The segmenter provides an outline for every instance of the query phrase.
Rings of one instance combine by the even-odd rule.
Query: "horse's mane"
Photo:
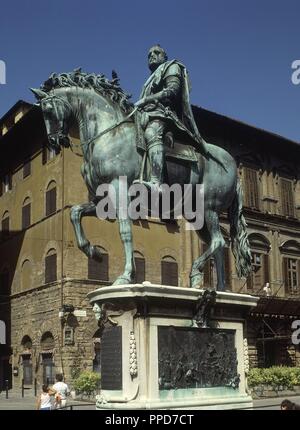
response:
[[[131,112],[133,105],[129,100],[131,96],[123,91],[119,84],[119,79],[114,71],[112,74],[113,79],[110,82],[103,74],[97,75],[94,73],[86,73],[81,71],[81,67],[71,72],[58,74],[52,73],[48,79],[41,86],[41,90],[48,92],[55,88],[70,87],[91,88],[105,97],[109,97],[114,102],[118,103],[122,110],[126,113]]]

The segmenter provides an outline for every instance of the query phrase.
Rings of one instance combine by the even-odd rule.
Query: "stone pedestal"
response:
[[[247,394],[245,371],[247,364],[247,357],[245,353],[243,327],[245,318],[250,309],[256,305],[258,299],[249,295],[236,294],[228,292],[217,292],[215,305],[212,309],[209,324],[201,323],[197,315],[203,290],[156,285],[146,282],[142,284],[102,287],[88,295],[102,331],[101,342],[101,394],[97,399],[97,409],[228,409],[252,407],[252,398]]]

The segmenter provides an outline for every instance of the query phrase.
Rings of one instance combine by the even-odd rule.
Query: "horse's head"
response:
[[[70,146],[70,141],[68,136],[69,126],[69,121],[72,111],[70,104],[66,99],[56,94],[55,89],[48,93],[39,89],[30,89],[35,95],[42,110],[47,133],[49,145],[49,147],[54,149],[59,154],[61,146],[68,147]]]

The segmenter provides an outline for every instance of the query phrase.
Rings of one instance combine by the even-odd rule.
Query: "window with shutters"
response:
[[[57,256],[56,251],[52,249],[53,250],[50,250],[45,258],[45,283],[48,283],[53,282],[57,280]]]
[[[25,164],[24,162],[23,169],[23,179],[24,179],[30,175],[31,173],[31,162],[29,159]]]
[[[6,269],[4,269],[0,274],[0,296],[4,295],[10,295],[10,282],[9,271]]]
[[[142,254],[136,251],[134,253],[134,259],[135,263],[136,271],[134,282],[137,283],[141,283],[145,281],[145,260]]]
[[[48,186],[47,188],[46,195],[46,216],[48,216],[56,212],[56,202],[57,198],[56,194],[56,184],[53,180]]]
[[[28,228],[31,224],[31,205],[29,197],[28,199],[27,197],[24,201],[22,209],[22,229],[24,229]]]
[[[9,215],[7,211],[2,218],[1,227],[1,231],[2,239],[5,240],[9,237]]]
[[[243,173],[243,178],[244,200],[244,205],[247,207],[259,210],[260,208],[259,188],[258,173],[256,170],[248,168],[244,168]]]
[[[161,281],[162,285],[178,286],[178,265],[176,261],[173,257],[168,256],[164,256],[161,262]]]
[[[293,184],[291,180],[281,178],[280,181],[281,206],[281,209],[282,215],[294,217],[295,216],[294,197]]]
[[[299,286],[300,276],[300,260],[296,258],[283,257],[283,268],[284,280],[285,290],[286,294],[290,295],[299,294],[300,292]]]
[[[109,258],[108,254],[105,250],[100,248],[102,255],[102,259],[101,261],[95,260],[91,258],[88,259],[88,279],[93,280],[105,281],[109,281]]]

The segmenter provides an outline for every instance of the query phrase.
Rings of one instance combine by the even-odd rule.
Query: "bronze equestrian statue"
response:
[[[161,181],[167,178],[169,184],[190,184],[194,187],[201,182],[204,187],[204,226],[197,233],[208,246],[206,251],[193,262],[190,274],[190,287],[200,287],[203,277],[203,268],[207,260],[213,256],[216,262],[217,278],[217,290],[225,291],[223,251],[225,244],[219,225],[219,214],[227,210],[230,224],[231,246],[235,258],[238,276],[248,276],[251,269],[251,257],[245,220],[242,214],[242,194],[235,161],[229,153],[222,148],[203,141],[191,115],[186,115],[181,105],[173,112],[172,108],[187,90],[186,85],[181,82],[185,79],[185,68],[179,62],[166,62],[166,56],[158,67],[159,58],[164,56],[164,50],[154,52],[155,46],[149,53],[149,63],[156,67],[154,73],[159,75],[145,85],[142,97],[134,106],[129,102],[129,98],[120,87],[116,75],[109,81],[104,75],[88,74],[78,69],[70,73],[52,74],[40,89],[32,89],[42,109],[50,147],[59,152],[61,148],[72,146],[68,134],[69,128],[75,122],[79,125],[80,141],[83,157],[81,173],[92,198],[90,202],[79,204],[71,208],[71,219],[79,248],[89,257],[97,259],[101,257],[100,249],[90,243],[86,237],[81,224],[82,216],[96,216],[96,209],[99,199],[95,193],[100,184],[110,184],[118,194],[121,177],[126,177],[128,188],[136,181],[141,179],[149,187],[160,187]],[[125,265],[123,273],[115,280],[114,285],[132,283],[135,275],[132,232],[132,219],[119,217],[119,230],[125,253]],[[171,136],[166,136],[172,148],[179,135],[188,141],[191,154],[194,150],[192,161],[183,163],[176,154],[163,162],[166,146],[161,140],[170,132]],[[146,148],[139,142],[141,138],[140,125],[145,131]],[[144,169],[145,155],[144,149],[148,149],[149,164],[148,169]],[[130,196],[126,196],[129,205]]]

